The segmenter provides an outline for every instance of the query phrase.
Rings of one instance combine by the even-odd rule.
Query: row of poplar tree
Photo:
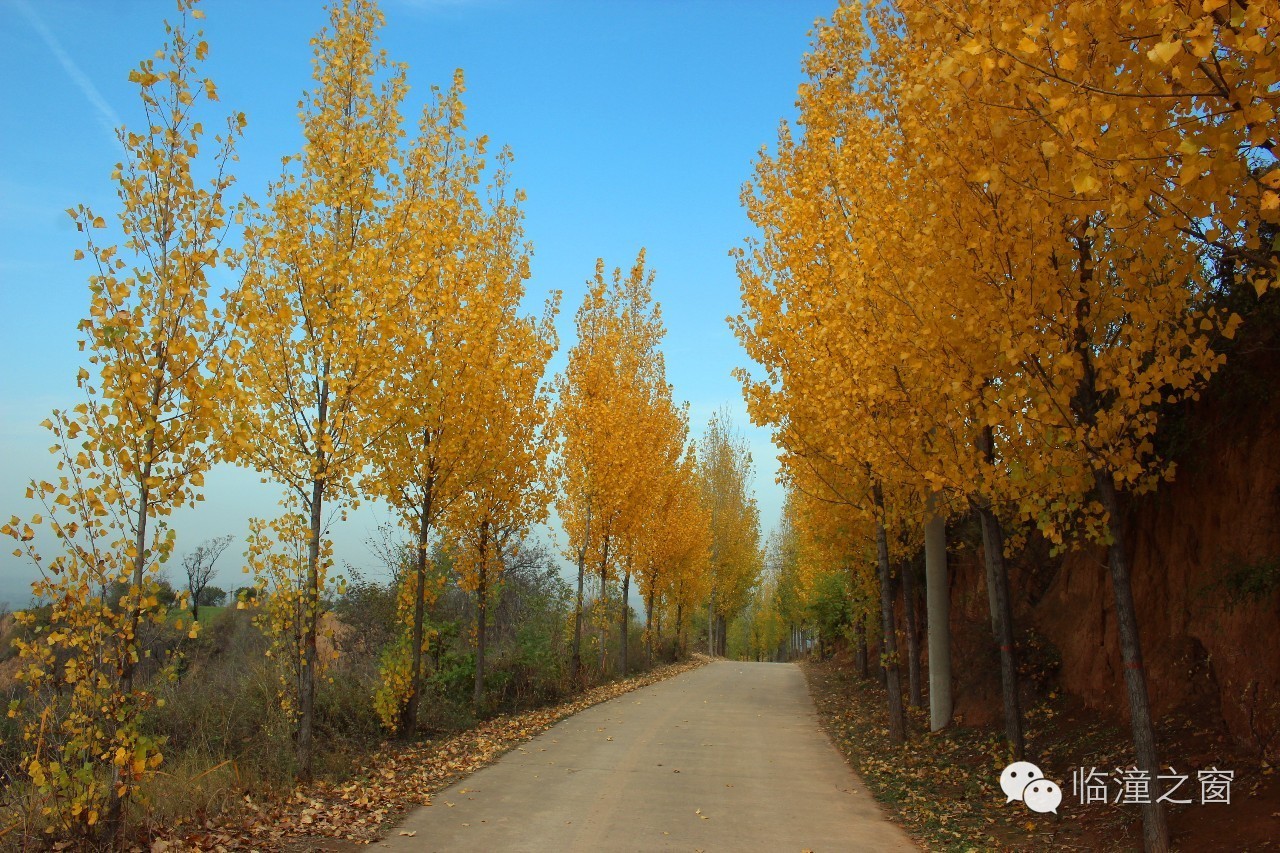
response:
[[[1274,290],[1280,258],[1280,55],[1275,46],[1280,7],[1274,0],[1191,0],[1163,3],[985,1],[956,5],[901,0],[842,6],[816,29],[794,123],[782,125],[775,151],[762,155],[743,200],[760,234],[738,254],[744,304],[736,333],[762,372],[741,377],[754,421],[771,426],[783,451],[791,520],[815,564],[853,568],[858,595],[882,618],[882,662],[888,669],[890,732],[900,742],[904,729],[892,616],[891,567],[919,550],[948,516],[975,511],[981,518],[995,642],[999,649],[1011,756],[1023,753],[1009,589],[1002,556],[1019,545],[1004,532],[1030,524],[1060,548],[1084,540],[1106,546],[1137,764],[1154,783],[1160,774],[1130,580],[1122,496],[1150,491],[1175,473],[1158,451],[1159,427],[1178,403],[1197,396]],[[1146,849],[1169,848],[1162,806],[1142,806]]]
[[[287,493],[279,518],[251,520],[246,557],[258,587],[254,610],[281,670],[280,700],[295,722],[298,775],[311,776],[321,613],[332,566],[330,520],[368,498],[390,506],[413,541],[413,562],[398,593],[402,638],[382,659],[382,686],[373,701],[389,730],[413,731],[423,684],[424,614],[437,591],[428,580],[428,547],[441,536],[454,546],[455,568],[477,601],[476,701],[483,690],[487,603],[504,558],[556,506],[579,568],[572,645],[574,676],[582,677],[584,582],[598,579],[598,613],[613,581],[620,581],[621,674],[627,672],[628,597],[634,580],[645,603],[650,654],[664,620],[673,637],[687,636],[695,608],[706,606],[712,625],[742,605],[760,565],[750,455],[724,415],[715,417],[697,450],[689,435],[687,407],[674,403],[659,345],[664,332],[642,253],[628,274],[598,265],[577,318],[578,339],[563,373],[548,385],[542,378],[556,346],[557,291],[538,317],[520,313],[531,257],[506,149],[488,162],[487,139],[466,133],[461,72],[446,91],[434,88],[412,138],[403,129],[406,71],[376,46],[383,18],[373,0],[337,0],[314,43],[314,85],[300,103],[305,143],[259,202],[233,198],[235,146],[247,123],[234,113],[208,144],[200,116],[218,92],[199,72],[208,52],[196,0],[180,0],[162,50],[130,72],[145,111],[141,129],[117,132],[125,154],[116,168],[119,243],[103,239],[107,221],[84,205],[69,211],[87,241],[77,258],[92,264],[90,314],[80,325],[89,364],[78,373],[85,401],[48,419],[60,475],[27,489],[42,511],[2,527],[40,569],[27,639],[18,641],[25,699],[8,710],[25,720],[23,766],[37,823],[58,837],[118,834],[125,804],[163,761],[161,744],[143,733],[154,669],[140,671],[143,624],[175,624],[159,597],[158,573],[175,548],[170,512],[200,502],[206,471],[222,461],[248,466]],[[219,299],[209,293],[219,279],[230,283]]]

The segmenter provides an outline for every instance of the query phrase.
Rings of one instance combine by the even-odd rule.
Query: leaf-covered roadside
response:
[[[1000,770],[1005,763],[1003,743],[997,730],[956,726],[939,733],[918,734],[904,746],[892,746],[884,716],[884,690],[877,681],[857,679],[850,670],[829,662],[802,664],[823,727],[893,820],[906,828],[926,849],[951,851],[1010,850],[1090,850],[1123,849],[1130,833],[1122,814],[1093,815],[1088,823],[1066,813],[1037,815],[1015,803],[1007,805],[998,783]],[[1028,713],[1028,739],[1046,727],[1053,715],[1042,710]],[[1120,741],[1119,731],[1091,731],[1095,747],[1103,740]],[[911,729],[927,731],[927,722],[912,708]],[[1070,791],[1064,778],[1064,795]]]
[[[1119,721],[1105,719],[1056,692],[1027,711],[1028,755],[1062,786],[1064,799],[1057,814],[1035,814],[1018,803],[1008,803],[999,786],[999,775],[1008,757],[998,728],[957,726],[932,734],[924,711],[908,708],[910,735],[905,746],[891,746],[885,715],[885,692],[878,680],[860,678],[839,659],[801,663],[821,724],[892,820],[906,828],[926,849],[950,851],[1136,850],[1143,846],[1137,807],[1114,803],[1081,805],[1071,787],[1072,768],[1098,767],[1102,772],[1134,764],[1132,748]],[[1208,766],[1228,767],[1235,772],[1230,805],[1176,805],[1169,808],[1169,823],[1174,849],[1190,851],[1274,849],[1280,787],[1270,762],[1234,747],[1223,731],[1197,721],[1205,714],[1178,713],[1157,720],[1160,742],[1180,772],[1192,774]]]
[[[167,833],[158,829],[150,840],[152,851],[253,849],[258,850],[314,848],[307,840],[329,838],[364,844],[375,841],[412,806],[431,805],[430,795],[488,764],[513,747],[533,737],[563,719],[592,706],[703,665],[708,660],[698,654],[688,661],[658,667],[645,673],[592,688],[568,702],[515,715],[502,715],[442,740],[408,744],[391,743],[367,759],[364,772],[342,783],[322,782],[299,787],[285,800],[265,801],[246,795],[241,808],[218,823],[194,830],[183,826]]]

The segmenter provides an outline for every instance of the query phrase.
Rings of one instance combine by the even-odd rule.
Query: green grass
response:
[[[222,606],[200,606],[199,611],[199,622],[205,627],[209,626],[218,616],[229,608]],[[191,612],[189,608],[175,608],[170,609],[166,616],[166,622],[172,623],[180,620],[184,626],[188,626],[191,620]]]

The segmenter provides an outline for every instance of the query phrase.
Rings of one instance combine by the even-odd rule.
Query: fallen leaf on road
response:
[[[403,831],[398,832],[400,836],[412,837],[417,835],[417,831]]]

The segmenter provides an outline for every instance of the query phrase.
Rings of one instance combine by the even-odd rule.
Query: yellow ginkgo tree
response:
[[[557,444],[555,476],[558,483],[556,509],[570,540],[569,550],[579,566],[571,672],[574,679],[580,677],[585,585],[588,563],[595,564],[600,593],[595,610],[599,632],[599,667],[602,675],[607,665],[608,597],[609,581],[616,576],[615,564],[625,564],[638,512],[643,510],[638,486],[654,473],[643,425],[658,390],[666,385],[658,380],[662,358],[658,348],[663,332],[659,310],[652,300],[653,273],[646,268],[643,249],[626,275],[616,267],[610,277],[600,259],[576,317],[577,341],[569,353],[567,367],[555,379],[556,406],[552,416]]]
[[[330,8],[330,25],[315,38],[314,87],[302,101],[302,119],[306,148],[285,162],[296,166],[270,186],[264,212],[246,231],[246,278],[231,302],[246,345],[235,370],[240,392],[225,450],[227,456],[282,484],[308,521],[307,565],[298,595],[302,672],[296,704],[298,776],[309,779],[312,768],[317,636],[325,571],[326,508],[341,510],[355,502],[354,480],[369,461],[372,444],[402,407],[402,401],[382,398],[383,378],[399,356],[388,346],[401,309],[400,292],[392,286],[392,260],[409,246],[412,234],[396,228],[390,201],[398,182],[400,104],[406,90],[403,69],[392,66],[375,41],[384,17],[370,0],[340,0]]]
[[[472,401],[484,414],[476,463],[482,466],[444,516],[447,533],[457,547],[455,562],[462,588],[474,594],[476,602],[476,652],[473,703],[478,711],[483,705],[487,643],[487,614],[506,562],[534,525],[546,520],[550,498],[546,470],[550,444],[544,439],[550,405],[541,378],[557,343],[553,323],[559,300],[552,298],[542,319],[517,317],[518,295],[523,291],[521,274],[503,276],[500,266],[492,290],[508,290],[507,313],[488,361],[489,383]]]
[[[225,363],[236,354],[226,343],[227,319],[208,302],[211,271],[220,264],[235,266],[237,256],[222,244],[229,225],[234,144],[246,123],[242,114],[233,115],[215,140],[212,155],[202,155],[201,103],[216,100],[215,84],[199,75],[209,47],[191,21],[203,17],[193,1],[180,0],[178,23],[168,23],[162,51],[129,73],[142,100],[142,131],[117,130],[124,157],[113,172],[121,207],[116,216],[123,243],[111,244],[92,235],[109,227],[105,219],[82,205],[68,211],[88,243],[75,257],[91,260],[89,316],[79,324],[90,365],[77,376],[86,401],[44,422],[54,435],[59,476],[56,482],[32,482],[26,495],[41,504],[42,512],[25,522],[15,516],[2,528],[34,562],[41,576],[32,586],[36,601],[48,606],[46,618],[27,611],[17,616],[34,630],[30,639],[17,642],[22,662],[17,676],[28,688],[23,766],[33,788],[27,833],[42,831],[81,840],[120,831],[125,804],[161,761],[160,743],[142,732],[141,718],[154,701],[139,671],[148,653],[141,639],[148,623],[162,624],[168,613],[159,600],[157,574],[174,547],[166,516],[202,499],[203,477],[211,462],[209,439],[216,427]],[[44,524],[58,553],[50,557],[34,531]]]
[[[433,90],[433,98],[424,109],[417,137],[407,152],[391,218],[395,228],[413,236],[411,245],[393,255],[389,286],[402,294],[397,320],[390,328],[391,365],[382,380],[382,397],[407,401],[372,446],[371,463],[362,487],[390,503],[414,538],[414,563],[404,588],[410,600],[402,649],[386,659],[384,695],[396,708],[389,725],[407,734],[413,733],[421,691],[425,611],[432,591],[427,581],[430,537],[440,518],[466,489],[483,461],[477,436],[484,430],[485,407],[476,402],[494,377],[490,365],[495,326],[505,321],[518,294],[503,282],[492,286],[488,276],[523,276],[527,261],[520,239],[517,199],[506,197],[505,153],[486,209],[479,190],[485,163],[486,139],[466,137],[462,74],[458,71],[448,91]]]
[[[1269,37],[1278,13],[1276,2],[1149,6],[1095,2],[1052,3],[1036,11],[1009,0],[945,7],[909,0],[901,3],[845,3],[816,30],[795,126],[783,125],[776,153],[763,155],[743,201],[762,236],[739,255],[745,311],[734,325],[764,377],[742,376],[753,420],[773,426],[793,483],[824,499],[874,511],[884,605],[884,556],[929,507],[971,505],[982,521],[993,629],[1000,654],[1011,753],[1022,751],[1009,587],[1002,563],[1004,520],[1030,521],[1058,547],[1083,539],[1107,545],[1138,767],[1156,781],[1159,773],[1128,573],[1121,493],[1149,491],[1173,469],[1155,450],[1162,417],[1172,404],[1195,396],[1221,364],[1229,341],[1277,279],[1280,170],[1276,158],[1279,65]],[[1147,849],[1167,849],[1159,798],[1143,808]]]
[[[744,437],[733,425],[727,411],[721,410],[712,416],[697,447],[698,482],[709,519],[710,589],[707,601],[708,625],[708,652],[713,655],[725,655],[726,622],[745,606],[763,568],[759,526],[759,512],[751,487],[754,471],[752,459]]]

